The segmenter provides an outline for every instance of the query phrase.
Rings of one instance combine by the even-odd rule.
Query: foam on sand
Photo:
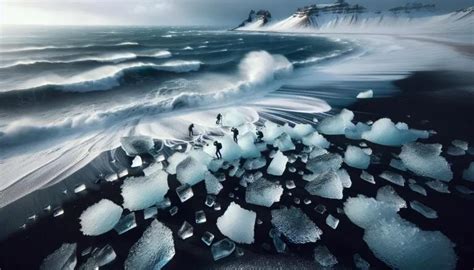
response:
[[[169,174],[161,170],[149,176],[135,177],[126,179],[123,183],[121,187],[122,191],[121,192],[122,196],[124,199],[123,207],[128,209],[132,211],[138,210],[142,210],[149,207],[154,205],[159,202],[163,200],[165,195],[168,191],[169,188],[167,179]]]
[[[256,213],[252,211],[241,208],[237,203],[231,202],[224,214],[217,219],[217,226],[223,235],[228,237],[237,243],[241,243],[250,244],[254,242],[254,230],[256,218]]]
[[[102,200],[93,205],[89,207],[81,214],[80,218],[81,230],[84,235],[88,235],[93,236],[100,235],[109,231],[112,230],[119,220],[123,211],[123,209],[118,205],[107,199],[102,199]]]
[[[368,141],[379,144],[389,146],[400,146],[406,143],[415,141],[420,138],[428,138],[430,134],[426,131],[423,131],[411,129],[404,123],[400,123],[394,124],[390,119],[386,118],[382,118],[374,122],[370,130],[362,133],[362,138]]]

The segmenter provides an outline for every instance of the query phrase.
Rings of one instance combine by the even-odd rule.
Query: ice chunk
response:
[[[333,171],[329,171],[321,174],[317,176],[314,180],[306,184],[305,189],[312,195],[316,195],[324,198],[335,199],[343,199],[343,187],[338,175],[338,174]]]
[[[74,270],[77,263],[77,259],[76,254],[77,244],[75,243],[69,244],[71,243],[64,243],[62,246],[46,257],[43,261],[40,267],[41,270]]]
[[[285,184],[287,189],[294,189],[296,186],[293,180],[286,180]]]
[[[314,258],[317,263],[324,267],[331,267],[337,264],[338,262],[335,256],[330,252],[326,246],[320,245],[314,249]]]
[[[197,224],[201,224],[206,222],[206,215],[204,211],[202,210],[200,210],[195,212],[195,223]]]
[[[193,197],[194,194],[192,189],[190,185],[188,184],[184,184],[176,188],[176,192],[179,198],[182,203],[188,200]]]
[[[206,196],[205,205],[209,207],[213,207],[215,202],[216,196],[212,195],[208,195]]]
[[[225,127],[237,127],[242,125],[246,123],[247,119],[246,115],[240,112],[236,109],[231,109],[223,114],[222,121],[222,125]]]
[[[474,162],[471,162],[468,168],[464,170],[462,175],[463,179],[469,181],[474,182]]]
[[[399,174],[389,171],[383,171],[379,176],[384,179],[390,182],[400,186],[404,186],[405,184],[405,179]]]
[[[279,231],[274,228],[271,228],[269,232],[269,236],[271,237],[275,248],[278,253],[284,253],[286,250],[286,243],[280,238],[281,234]]]
[[[316,146],[320,148],[329,148],[330,144],[329,141],[316,131],[314,131],[314,132],[302,138],[302,143],[307,146]]]
[[[406,208],[407,206],[406,201],[398,195],[392,186],[387,185],[378,189],[377,193],[376,198],[378,201],[382,201],[396,205],[399,208]]]
[[[345,169],[340,169],[336,172],[339,177],[339,181],[340,180],[343,187],[346,188],[350,188],[352,186],[352,182],[350,177],[348,173]]]
[[[318,126],[318,131],[324,134],[331,135],[341,135],[345,133],[345,129],[354,127],[354,125],[351,121],[354,119],[354,114],[351,110],[343,109],[339,114],[332,116],[326,118],[321,121]]]
[[[271,211],[272,217],[271,222],[276,229],[284,235],[291,242],[297,244],[301,244],[315,242],[320,239],[322,232],[316,225],[301,209],[293,207],[287,208],[275,209]]]
[[[457,147],[465,151],[467,151],[469,147],[469,146],[468,142],[462,140],[456,139],[452,141],[452,145]]]
[[[235,248],[236,248],[235,243],[226,238],[214,243],[211,247],[211,252],[213,256],[214,261],[224,258],[228,256],[234,252]]]
[[[310,159],[306,165],[306,168],[314,173],[318,173],[316,174],[327,172],[332,170],[333,171],[337,171],[341,166],[342,162],[342,158],[340,155],[331,153],[327,153],[316,157],[312,159]]]
[[[325,149],[321,148],[317,146],[316,145],[312,151],[311,151],[309,155],[309,159],[312,159],[317,157],[328,153],[329,152]]]
[[[223,187],[221,183],[219,181],[212,173],[208,172],[206,172],[205,177],[205,186],[208,194],[218,195],[220,191],[221,191]]]
[[[210,246],[212,243],[215,237],[211,232],[207,231],[202,235],[201,240],[208,246]]]
[[[213,159],[213,157],[206,152],[202,150],[200,150],[192,149],[189,153],[188,151],[188,155],[193,158],[197,161],[201,163],[206,166],[209,166]]]
[[[284,171],[285,171],[287,162],[288,162],[288,158],[280,151],[278,151],[271,162],[267,169],[267,173],[272,175],[279,176],[283,175]]]
[[[273,144],[273,142],[278,136],[284,132],[284,128],[274,123],[268,121],[265,123],[265,127],[262,129],[262,133],[264,134],[263,140],[268,143],[271,144]]]
[[[339,223],[339,219],[338,219],[333,216],[329,214],[326,219],[326,224],[333,229],[336,229]]]
[[[358,254],[354,254],[353,257],[354,264],[356,268],[356,269],[361,270],[368,270],[370,269],[370,265],[367,261],[362,258],[360,254],[356,253]]]
[[[409,183],[409,188],[413,191],[418,193],[424,196],[427,196],[427,192],[426,192],[425,188],[424,188],[421,186],[417,184],[411,183]]]
[[[223,235],[228,237],[237,243],[241,243],[250,244],[254,242],[254,229],[256,216],[255,212],[241,208],[237,203],[231,202],[224,214],[217,219],[217,226]]]
[[[364,229],[368,228],[378,221],[383,218],[390,219],[397,216],[397,212],[400,208],[395,204],[387,203],[382,201],[378,201],[373,198],[368,198],[362,195],[357,196],[359,197],[352,197],[348,198],[344,205],[344,211],[349,219],[356,225]]]
[[[136,219],[134,211],[122,217],[116,225],[115,224],[114,230],[120,235],[125,233],[131,230],[132,229],[137,227]]]
[[[254,143],[255,141],[255,136],[252,132],[248,132],[241,136],[240,136],[238,140],[238,144],[241,150],[242,156],[244,158],[256,158],[261,156],[259,155],[261,155],[259,150]]]
[[[246,160],[243,166],[245,170],[254,170],[259,169],[265,166],[266,165],[266,161],[265,157],[258,157],[260,158],[248,159]]]
[[[373,90],[370,89],[370,90],[365,91],[358,93],[357,98],[360,99],[372,98],[373,96]]]
[[[278,184],[267,180],[261,177],[260,179],[249,185],[246,190],[246,194],[245,198],[247,203],[268,207],[272,206],[274,202],[279,202],[280,198],[283,193],[283,188]]]
[[[111,245],[106,244],[103,248],[99,249],[94,249],[92,252],[91,257],[95,262],[98,267],[101,267],[108,264],[112,262],[116,259],[117,256],[114,250]]]
[[[141,167],[143,164],[142,159],[141,157],[137,155],[132,161],[131,167],[133,168],[137,167]]]
[[[403,162],[401,160],[395,159],[391,159],[391,160],[389,165],[393,168],[397,169],[401,171],[406,171],[407,169]]]
[[[438,192],[443,193],[450,193],[450,192],[447,185],[444,183],[438,180],[436,180],[432,181],[426,182],[426,185],[432,189]]]
[[[190,224],[186,221],[184,221],[177,233],[178,236],[183,240],[187,239],[188,238],[193,236],[193,228],[191,224]]]
[[[149,176],[154,174],[161,170],[163,170],[163,164],[160,162],[156,163],[153,163],[144,169],[143,170],[145,176]]]
[[[79,193],[85,190],[86,190],[86,188],[85,184],[83,184],[76,186],[74,189],[74,193]]]
[[[121,207],[111,201],[107,199],[102,199],[102,200],[93,205],[89,207],[81,214],[80,218],[81,230],[84,235],[94,236],[103,234],[113,229],[119,220],[123,211]]]
[[[291,127],[287,124],[285,124],[283,128],[286,133],[293,139],[296,140],[300,140],[304,137],[308,135],[313,132],[314,132],[314,128],[309,124],[297,124],[293,127]]]
[[[438,216],[436,211],[418,201],[415,200],[410,202],[410,207],[427,218],[432,219],[436,219]]]
[[[460,185],[456,185],[455,188],[457,191],[463,194],[468,195],[474,194],[474,191],[465,186]]]
[[[57,210],[56,208],[53,214],[54,217],[58,217],[64,214],[64,210],[62,208],[58,208]]]
[[[176,171],[177,179],[183,184],[188,184],[191,186],[203,180],[207,171],[208,171],[206,166],[192,157],[187,157],[176,166]]]
[[[449,182],[453,178],[453,174],[451,170],[450,166],[444,157],[440,156],[442,145],[438,144],[409,143],[403,146],[399,156],[407,168],[411,171],[419,175],[443,181]]]
[[[360,122],[358,122],[355,126],[346,128],[345,130],[345,134],[346,138],[354,140],[361,140],[362,138],[362,134],[368,131],[372,128],[368,125]]]
[[[282,133],[281,135],[277,137],[274,141],[273,146],[279,149],[279,151],[285,152],[286,151],[293,150],[296,148],[292,141],[290,136],[286,133]]]
[[[169,163],[165,171],[172,175],[176,174],[176,169],[177,165],[183,161],[187,156],[186,154],[179,152],[175,152],[167,159],[168,163]]]
[[[169,212],[171,216],[173,216],[177,214],[179,210],[180,209],[176,206],[173,206],[173,207],[169,209]]]
[[[322,205],[323,204],[319,204],[313,209],[317,212],[322,215],[326,212],[326,206]]]
[[[407,125],[403,123],[398,123],[395,125],[390,119],[386,118],[382,118],[373,123],[371,130],[362,133],[362,138],[371,142],[383,145],[390,146],[400,146],[403,144],[415,141],[420,138],[428,138],[430,134],[426,131],[424,131],[409,129]]]
[[[134,136],[132,137],[122,137],[120,140],[122,149],[125,151],[128,156],[137,156],[137,155],[149,153],[154,147],[154,143],[152,138],[145,136]]]
[[[345,150],[344,162],[348,165],[355,168],[362,169],[367,169],[370,163],[370,156],[365,153],[361,148],[354,146],[348,145],[346,151]]]
[[[447,150],[447,154],[453,156],[461,156],[466,154],[466,151],[458,147],[453,146],[449,146]]]
[[[140,239],[132,247],[124,264],[124,269],[129,270],[160,269],[164,266],[174,257],[175,251],[172,231],[162,223],[156,220],[155,219],[145,231]]]
[[[149,207],[151,208],[146,208],[144,211],[144,219],[146,220],[152,218],[153,218],[158,214],[158,210],[157,207]]]
[[[168,191],[169,188],[167,179],[169,174],[163,171],[159,171],[154,174],[149,176],[135,177],[127,179],[124,181],[121,187],[121,193],[124,200],[123,207],[128,209],[132,211],[145,209],[163,200],[165,195]]]

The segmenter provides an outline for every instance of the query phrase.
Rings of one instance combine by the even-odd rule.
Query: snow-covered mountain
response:
[[[438,32],[465,32],[473,27],[474,23],[474,8],[472,7],[445,14],[437,12],[434,5],[414,4],[408,4],[404,6],[396,7],[386,11],[370,12],[364,7],[356,4],[352,5],[342,0],[340,0],[332,4],[317,4],[300,8],[293,14],[285,19],[271,23],[257,23],[262,20],[255,20],[250,23],[237,27],[236,30],[257,31],[271,31],[288,32],[301,31],[363,33],[404,32],[421,32],[425,33]]]
[[[243,30],[255,30],[265,26],[271,21],[271,13],[267,10],[260,10],[256,12],[253,10],[251,10],[247,19],[242,22],[236,29]]]

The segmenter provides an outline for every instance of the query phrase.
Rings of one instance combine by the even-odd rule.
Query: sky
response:
[[[73,25],[215,25],[230,26],[238,24],[246,17],[251,9],[268,9],[275,19],[285,18],[293,13],[297,7],[318,3],[331,3],[333,0],[322,0],[318,1],[310,0],[0,0],[0,24]],[[399,0],[347,0],[352,4],[356,3],[364,6],[371,10],[382,10],[402,5],[413,1]],[[439,9],[443,11],[455,10],[474,5],[474,0],[417,0],[417,2],[436,4]]]

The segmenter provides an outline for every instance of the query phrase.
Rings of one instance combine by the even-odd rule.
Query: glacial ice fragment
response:
[[[343,109],[339,114],[325,118],[319,123],[318,127],[318,131],[324,134],[329,135],[341,135],[345,133],[346,128],[351,128],[355,125],[351,122],[354,118],[354,114],[351,110]]]
[[[208,171],[206,166],[192,157],[187,157],[176,166],[176,175],[178,180],[183,184],[188,184],[192,186],[203,180],[204,180],[205,174]]]
[[[93,205],[89,207],[81,214],[80,218],[81,230],[84,235],[96,236],[107,232],[114,228],[121,216],[123,209],[119,206],[111,201],[106,199],[102,199],[102,200]]]
[[[183,203],[185,202],[194,196],[193,190],[189,184],[184,184],[176,188],[176,193],[178,196],[181,202]]]
[[[326,224],[333,229],[336,229],[339,223],[339,219],[336,218],[330,214],[329,214],[326,219]]]
[[[213,256],[214,261],[224,258],[228,256],[233,253],[236,247],[235,243],[226,238],[212,244],[211,248],[211,252]]]
[[[402,175],[389,171],[383,171],[379,176],[384,179],[390,182],[400,186],[404,186],[405,184],[405,180]]]
[[[463,179],[469,181],[474,182],[474,162],[471,162],[468,168],[464,170],[462,175]]]
[[[284,235],[291,242],[297,244],[301,244],[315,242],[320,238],[322,232],[316,225],[301,209],[293,207],[287,208],[275,209],[271,211],[272,218],[271,222],[276,229]]]
[[[336,171],[341,167],[342,161],[343,161],[341,156],[337,154],[329,153],[328,153],[316,157],[312,159],[310,159],[306,165],[306,168],[316,174],[319,174],[330,171]]]
[[[76,254],[77,244],[75,243],[69,244],[71,243],[63,243],[62,246],[46,257],[43,261],[40,267],[41,270],[74,270],[77,263],[77,259]]]
[[[302,141],[304,145],[309,146],[316,146],[324,149],[325,148],[329,148],[330,144],[329,141],[316,131],[314,131],[314,132],[302,138]]]
[[[389,146],[400,146],[406,143],[415,141],[420,138],[428,138],[430,134],[426,131],[424,131],[409,129],[407,125],[403,123],[394,124],[390,119],[386,118],[382,118],[374,122],[370,130],[362,133],[362,138],[368,141],[379,144]]]
[[[336,257],[329,251],[327,247],[323,245],[320,245],[315,248],[313,252],[315,261],[320,265],[324,267],[331,267],[337,264],[338,262]]]
[[[245,198],[247,203],[253,204],[261,206],[270,207],[276,202],[280,202],[280,198],[283,193],[283,189],[280,184],[275,183],[267,180],[263,178],[261,178],[254,182],[249,184],[246,190]]]
[[[369,89],[371,90],[364,91],[357,94],[356,98],[361,99],[365,99],[374,97],[373,96],[373,90]]]
[[[132,229],[137,227],[136,219],[134,211],[120,218],[119,222],[115,225],[114,230],[120,235],[125,233],[131,230]]]
[[[312,181],[306,184],[305,189],[312,195],[320,196],[320,197],[332,199],[343,199],[343,187],[338,175],[333,171],[328,171],[330,172],[323,173],[319,175]]]
[[[141,157],[137,155],[132,161],[131,167],[133,168],[140,167],[143,165],[142,159]]]
[[[201,224],[206,222],[206,215],[204,211],[202,210],[200,210],[195,212],[195,220],[196,224]]]
[[[193,230],[194,230],[191,224],[190,224],[186,221],[184,221],[177,233],[178,236],[183,240],[187,239],[188,238],[193,236]]]
[[[290,136],[286,133],[282,133],[281,135],[277,137],[274,141],[273,146],[279,149],[279,151],[283,152],[293,150],[296,148],[292,141]]]
[[[370,156],[365,153],[361,148],[354,146],[349,145],[346,150],[344,158],[344,162],[348,165],[355,168],[362,169],[366,169],[369,167],[370,161]]]
[[[420,202],[415,200],[410,202],[410,206],[411,208],[427,218],[432,219],[436,219],[438,216],[436,211],[427,206]]]
[[[128,156],[137,156],[137,155],[149,153],[150,150],[154,148],[154,143],[152,138],[145,136],[135,136],[131,137],[122,137],[120,140],[122,149],[125,151]]]
[[[169,188],[167,179],[169,175],[165,172],[160,170],[154,174],[149,176],[134,177],[126,179],[123,183],[121,187],[121,193],[124,200],[123,206],[131,211],[140,210],[147,208],[163,200],[165,195],[168,191]]]
[[[215,237],[211,232],[207,231],[205,232],[204,232],[201,238],[202,241],[208,246],[210,246],[212,243]]]
[[[271,162],[267,169],[267,173],[273,175],[277,176],[281,176],[284,172],[286,168],[286,166],[288,159],[281,151],[278,151]]]
[[[242,208],[237,204],[235,202],[231,202],[224,214],[217,219],[217,226],[223,235],[228,237],[237,243],[241,243],[250,244],[254,242],[254,229],[256,217],[256,213],[252,211]]]

